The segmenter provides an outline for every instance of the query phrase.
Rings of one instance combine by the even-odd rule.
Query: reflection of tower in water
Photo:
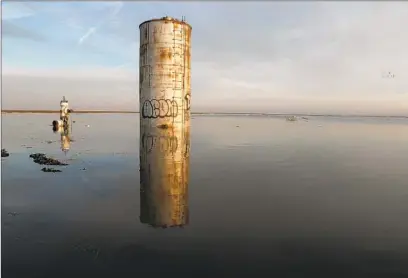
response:
[[[190,144],[190,127],[184,127],[179,129],[170,128],[166,129],[161,129],[155,128],[142,130],[140,144],[140,192],[141,204],[140,221],[155,227],[181,227],[189,223],[188,196],[189,162]]]
[[[66,154],[70,149],[71,138],[70,129],[68,128],[63,128],[62,132],[61,133],[61,150]]]
[[[53,126],[53,131],[56,132],[60,133],[61,150],[66,154],[70,150],[71,136],[70,128],[67,126],[58,126],[60,127]]]

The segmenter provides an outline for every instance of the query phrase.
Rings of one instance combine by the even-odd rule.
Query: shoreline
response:
[[[16,110],[8,109],[4,109],[0,112],[8,114],[13,113],[23,113],[42,114],[49,114],[60,113],[60,110]],[[80,110],[76,111],[72,111],[71,114],[91,113],[117,113],[115,114],[122,113],[138,113],[140,112],[130,111],[112,111],[106,110],[108,111],[100,110]]]
[[[277,113],[243,112],[191,112],[192,115],[219,115],[242,116],[286,116],[309,117],[336,117],[351,118],[355,117],[362,118],[403,118],[408,119],[408,116],[386,115],[356,115],[316,114],[299,114],[281,113]],[[57,114],[61,112],[58,110],[23,110],[5,109],[0,112],[3,114],[13,114],[11,113],[20,114]],[[138,114],[141,112],[135,111],[121,111],[99,110],[78,110],[76,111],[72,111],[71,114]]]

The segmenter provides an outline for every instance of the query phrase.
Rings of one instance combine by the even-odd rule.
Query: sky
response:
[[[138,98],[139,24],[146,20],[166,16],[178,18],[185,16],[192,29],[192,91],[191,106],[193,112],[243,112],[408,115],[408,35],[406,31],[408,24],[408,2],[355,2],[351,1],[339,2],[251,2],[121,2],[6,2],[2,1],[2,109],[58,109],[60,99],[65,95],[73,109],[139,110]]]

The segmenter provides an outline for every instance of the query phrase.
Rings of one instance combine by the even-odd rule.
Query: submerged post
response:
[[[139,100],[140,122],[140,188],[141,206],[140,219],[142,223],[147,223],[155,227],[166,227],[183,226],[188,223],[188,178],[190,143],[190,135],[191,61],[190,51],[191,47],[191,26],[182,20],[175,19],[168,17],[154,19],[144,22],[139,26],[140,32]]]

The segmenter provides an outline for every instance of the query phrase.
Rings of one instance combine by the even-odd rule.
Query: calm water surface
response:
[[[140,222],[139,131],[139,115],[73,115],[72,141],[68,153],[61,152],[60,135],[52,133],[50,124],[57,115],[2,114],[2,147],[10,151],[10,156],[2,159],[2,273],[4,278],[59,277],[157,277],[169,274],[181,277],[231,277],[238,275],[252,277],[408,277],[408,119],[351,119],[312,117],[307,121],[289,122],[277,117],[211,116],[195,116],[192,121],[188,196],[189,222],[182,228],[154,228]],[[42,152],[69,163],[61,173],[42,173],[40,165],[34,164],[28,155],[35,152]]]

